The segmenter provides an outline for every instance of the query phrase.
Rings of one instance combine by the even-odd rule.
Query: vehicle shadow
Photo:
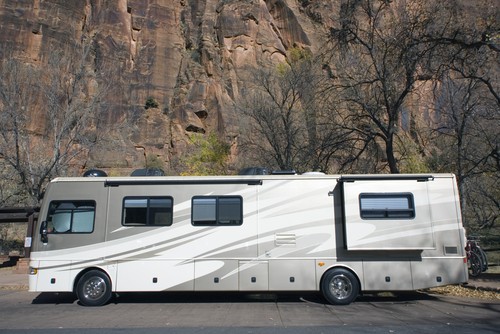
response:
[[[135,292],[133,293],[123,293],[115,294],[108,304],[146,304],[163,303],[167,304],[212,303],[306,303],[322,305],[329,304],[320,293],[288,292],[273,293],[265,292],[259,293],[237,292]],[[421,292],[385,292],[381,293],[367,293],[360,296],[356,299],[354,303],[368,303],[375,302],[380,303],[384,302],[391,303],[408,303],[417,302],[420,300],[435,300],[437,297]],[[32,302],[32,304],[70,304],[79,303],[75,295],[71,293],[40,293]]]
[[[424,300],[435,300],[439,298],[435,296],[422,291],[399,291],[397,292],[375,292],[371,293],[367,292],[357,298],[355,302],[376,302],[383,303],[381,302],[394,303],[409,303],[416,302]]]
[[[7,257],[1,257],[0,260],[0,268],[15,267],[20,258],[20,256],[9,256]]]
[[[76,302],[74,301],[77,301],[76,295],[72,293],[57,293],[45,292],[40,294],[32,300],[32,304],[56,304],[54,305],[63,304],[72,304]]]

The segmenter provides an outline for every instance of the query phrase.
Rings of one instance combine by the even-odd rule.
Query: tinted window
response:
[[[242,198],[238,196],[197,196],[192,199],[192,225],[242,225]]]
[[[413,195],[409,193],[389,193],[377,194],[372,193],[368,194],[360,194],[360,214],[363,219],[413,219],[415,216],[415,210],[413,198]]]
[[[125,197],[123,204],[122,225],[127,226],[168,226],[172,225],[173,219],[173,199],[170,197]]]
[[[92,233],[94,228],[95,208],[95,201],[54,201],[50,203],[47,221],[48,233]]]

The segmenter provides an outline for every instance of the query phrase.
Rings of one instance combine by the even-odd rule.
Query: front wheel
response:
[[[106,304],[111,298],[112,294],[111,287],[111,283],[109,277],[103,272],[96,270],[91,270],[83,275],[79,280],[76,289],[76,293],[79,300],[82,305],[87,306],[100,306]]]
[[[354,301],[358,296],[360,288],[359,283],[354,274],[347,270],[339,268],[340,269],[332,269],[325,274],[321,283],[321,291],[326,300],[332,304],[337,305],[347,305]]]

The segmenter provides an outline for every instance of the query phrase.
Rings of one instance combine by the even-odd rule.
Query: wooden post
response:
[[[35,218],[36,212],[33,212],[29,214],[28,219],[27,230],[24,250],[25,248],[25,258],[29,258],[30,256],[31,251],[31,247],[34,235],[33,236],[34,226],[36,220]]]

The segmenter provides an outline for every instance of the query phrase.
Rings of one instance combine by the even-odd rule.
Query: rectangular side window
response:
[[[217,202],[217,198],[192,198],[192,219],[193,225],[214,225],[217,223],[216,210]]]
[[[125,197],[123,202],[122,225],[127,226],[170,226],[173,222],[173,197]]]
[[[360,204],[360,214],[362,219],[411,219],[415,218],[415,209],[413,197],[412,193],[362,193],[359,198]]]
[[[243,221],[242,204],[242,198],[239,196],[198,196],[192,198],[192,225],[198,226],[217,225],[241,225]]]
[[[47,228],[49,233],[92,233],[94,229],[95,211],[96,205],[94,201],[54,201],[50,203],[47,219]]]

